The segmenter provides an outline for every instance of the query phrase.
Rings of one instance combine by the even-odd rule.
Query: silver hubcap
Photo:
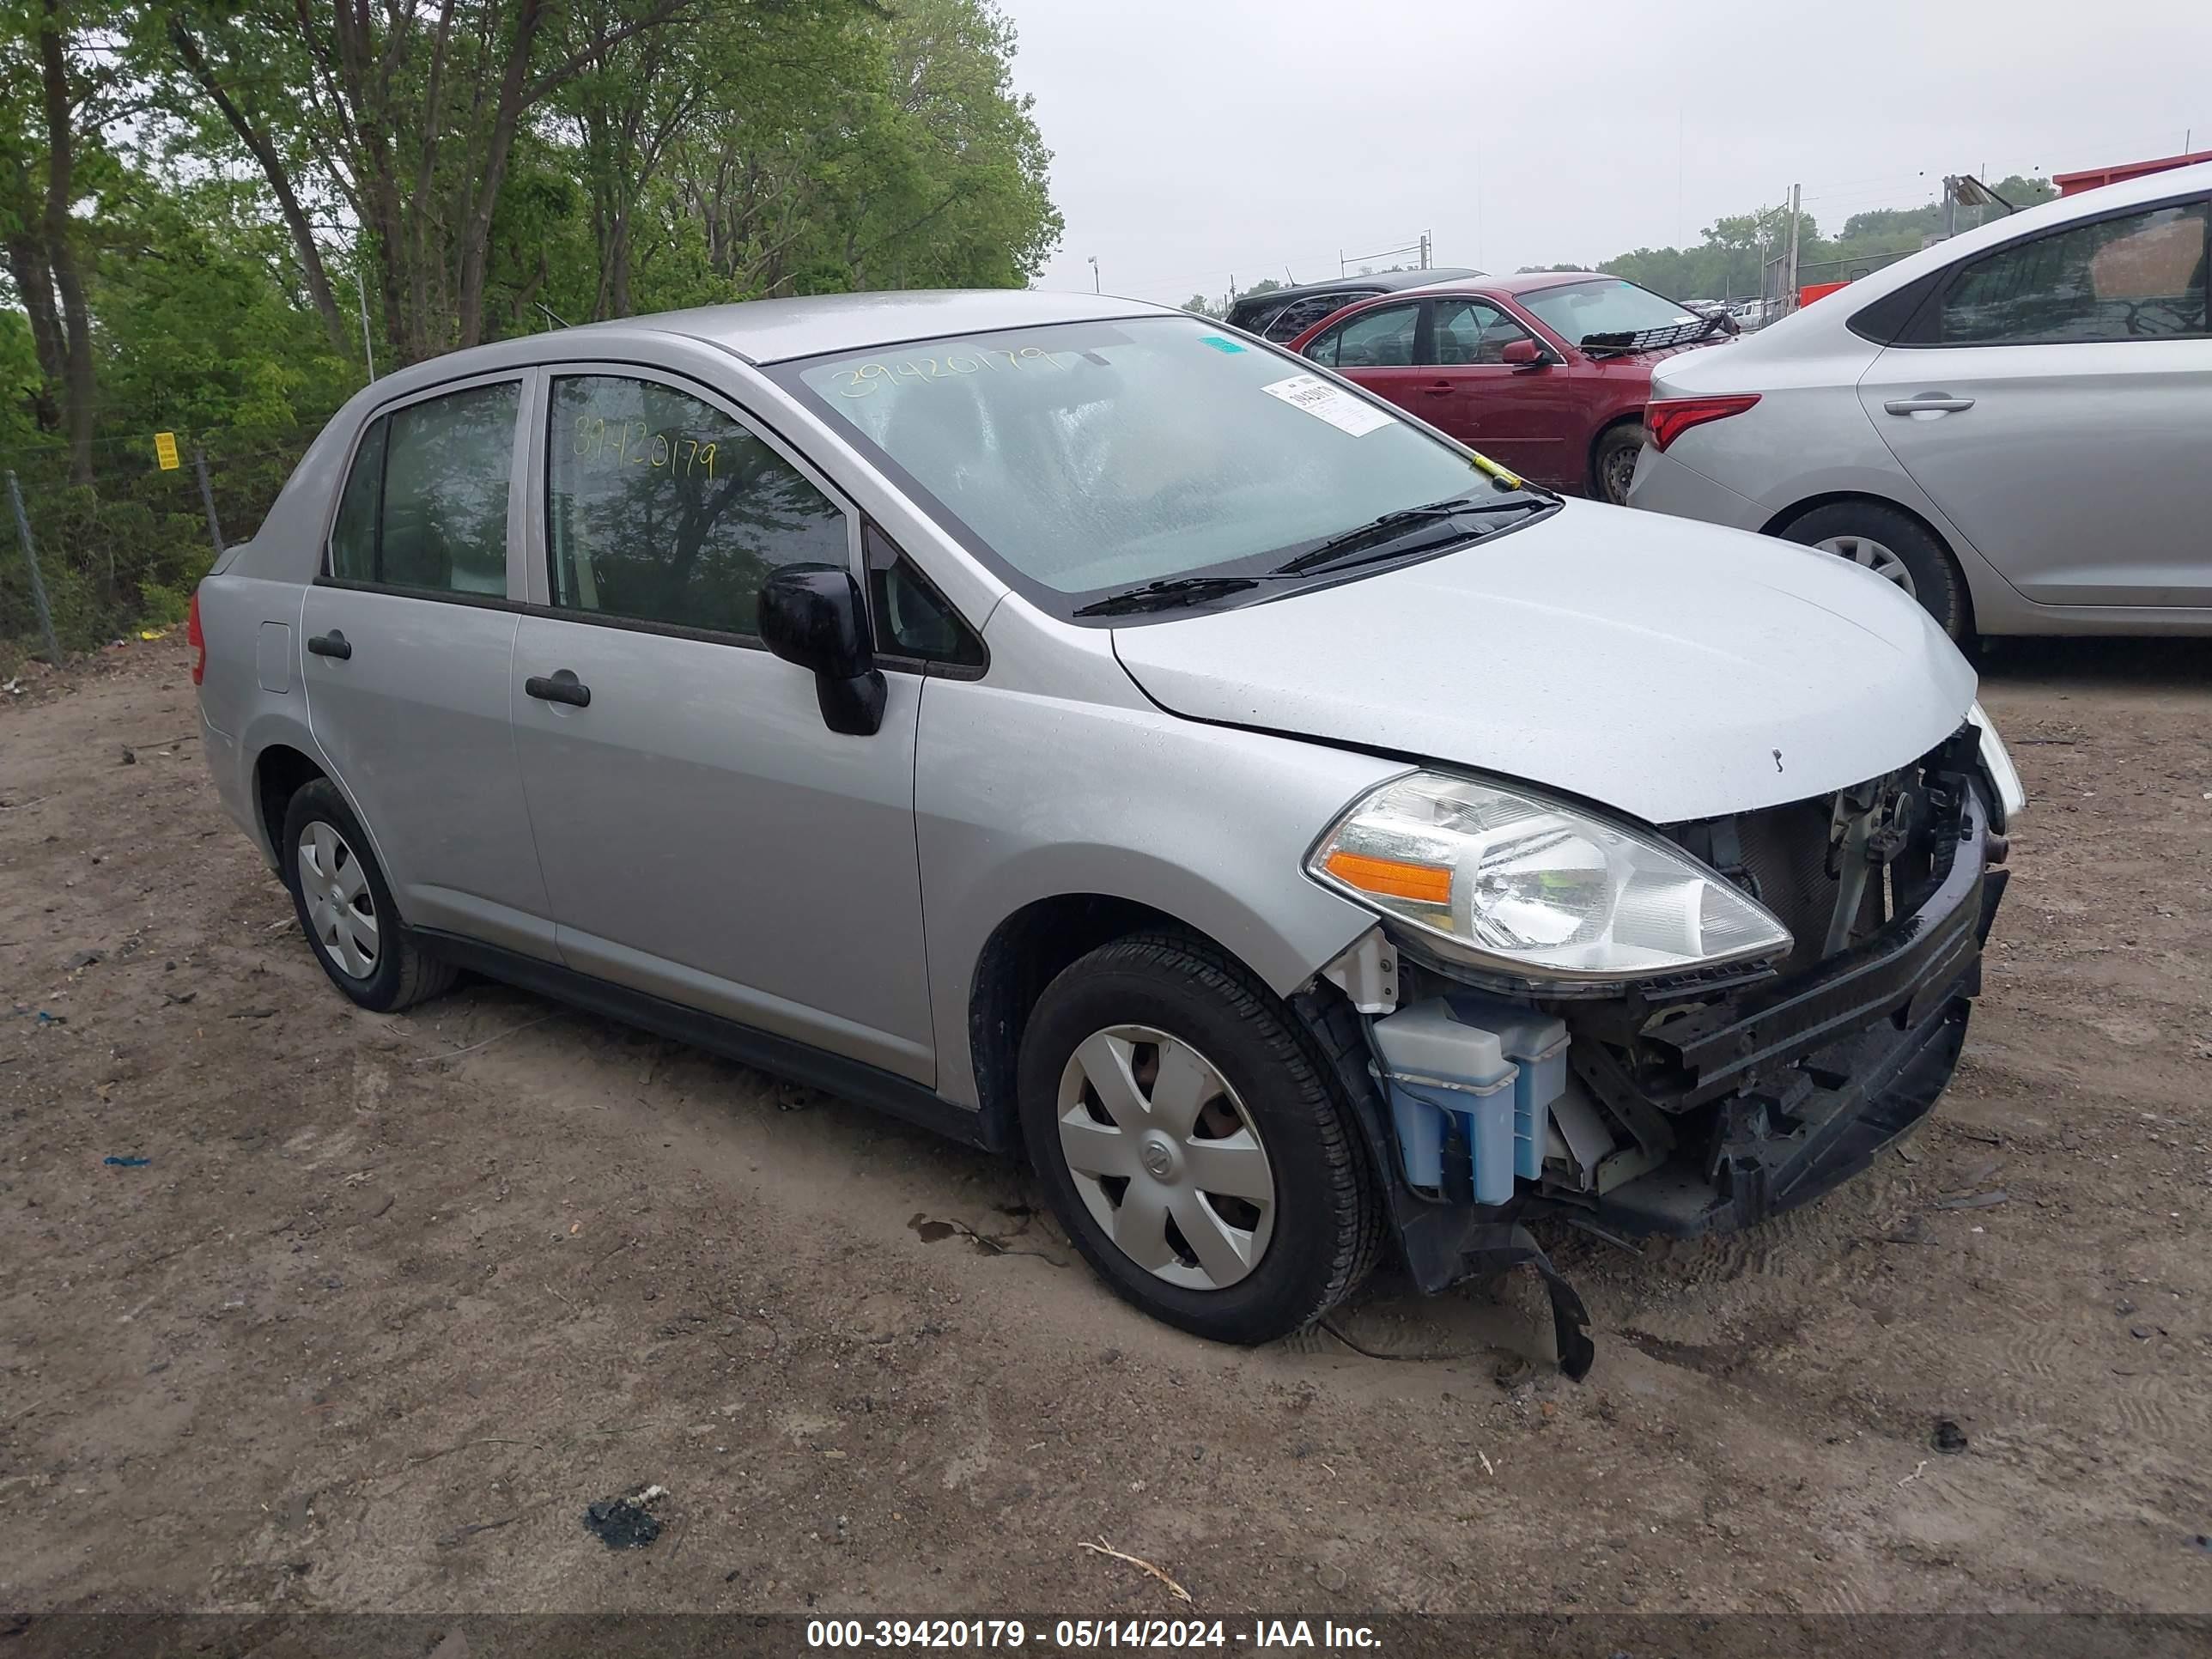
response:
[[[1219,1072],[1189,1044],[1151,1027],[1125,1025],[1098,1031],[1078,1046],[1063,1073],[1057,1099],[1060,1146],[1079,1194],[1099,1227],[1129,1259],[1164,1281],[1187,1288],[1219,1289],[1240,1281],[1259,1263],[1272,1235],[1276,1193],[1267,1156],[1245,1108]]]
[[[1917,597],[1910,571],[1900,558],[1886,545],[1866,537],[1848,535],[1829,537],[1814,544],[1817,550],[1845,557],[1894,583],[1907,593]]]
[[[296,850],[300,887],[311,929],[339,969],[351,977],[364,980],[374,974],[379,960],[379,925],[363,866],[343,836],[331,825],[317,821],[305,828]]]

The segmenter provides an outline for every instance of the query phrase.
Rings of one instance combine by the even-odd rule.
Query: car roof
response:
[[[669,337],[705,342],[757,366],[838,351],[863,351],[924,339],[1038,325],[1185,313],[1152,302],[1095,295],[1019,289],[887,291],[750,301],[648,314],[557,330],[562,356],[574,356],[577,345],[636,346]],[[527,365],[546,357],[548,334],[519,337],[428,359],[383,378],[375,389],[386,395],[462,375]]]
[[[1593,282],[1616,282],[1630,280],[1600,272],[1574,270],[1515,273],[1511,275],[1482,276],[1474,279],[1442,279],[1386,294],[1364,296],[1365,303],[1378,303],[1385,299],[1405,297],[1437,297],[1456,295],[1513,298],[1559,287]],[[1346,307],[1363,301],[1349,301]]]
[[[1374,273],[1327,281],[1271,289],[1263,293],[1240,297],[1231,307],[1237,310],[1250,306],[1285,303],[1304,298],[1338,293],[1364,295],[1391,292],[1447,281],[1460,281],[1483,277],[1486,273],[1473,268],[1431,268],[1420,270]]]
[[[1628,280],[1601,272],[1583,270],[1544,270],[1487,276],[1480,283],[1455,284],[1489,293],[1514,296],[1552,288],[1583,283]]]
[[[752,301],[666,313],[629,319],[631,325],[714,343],[757,365],[842,350],[860,350],[941,336],[1152,314],[1176,314],[1172,307],[1112,296],[1025,289],[884,291]]]

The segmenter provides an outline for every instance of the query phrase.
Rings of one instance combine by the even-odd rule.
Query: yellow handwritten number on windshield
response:
[[[1035,345],[1015,349],[996,348],[956,351],[939,356],[909,357],[890,362],[873,360],[834,372],[839,397],[851,398],[870,397],[884,384],[908,382],[919,384],[979,374],[1001,374],[1041,364],[1064,370],[1068,367],[1049,352]]]

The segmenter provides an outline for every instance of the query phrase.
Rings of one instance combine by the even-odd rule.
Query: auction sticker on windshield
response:
[[[1300,374],[1261,386],[1263,392],[1321,419],[1355,437],[1395,423],[1392,416],[1310,374]]]

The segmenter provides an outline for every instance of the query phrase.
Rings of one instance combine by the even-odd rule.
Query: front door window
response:
[[[553,381],[548,460],[548,517],[550,590],[555,605],[566,610],[748,637],[756,635],[758,591],[769,571],[791,562],[848,563],[850,541],[843,514],[796,469],[733,418],[692,395],[662,383],[625,376],[580,374]]]

